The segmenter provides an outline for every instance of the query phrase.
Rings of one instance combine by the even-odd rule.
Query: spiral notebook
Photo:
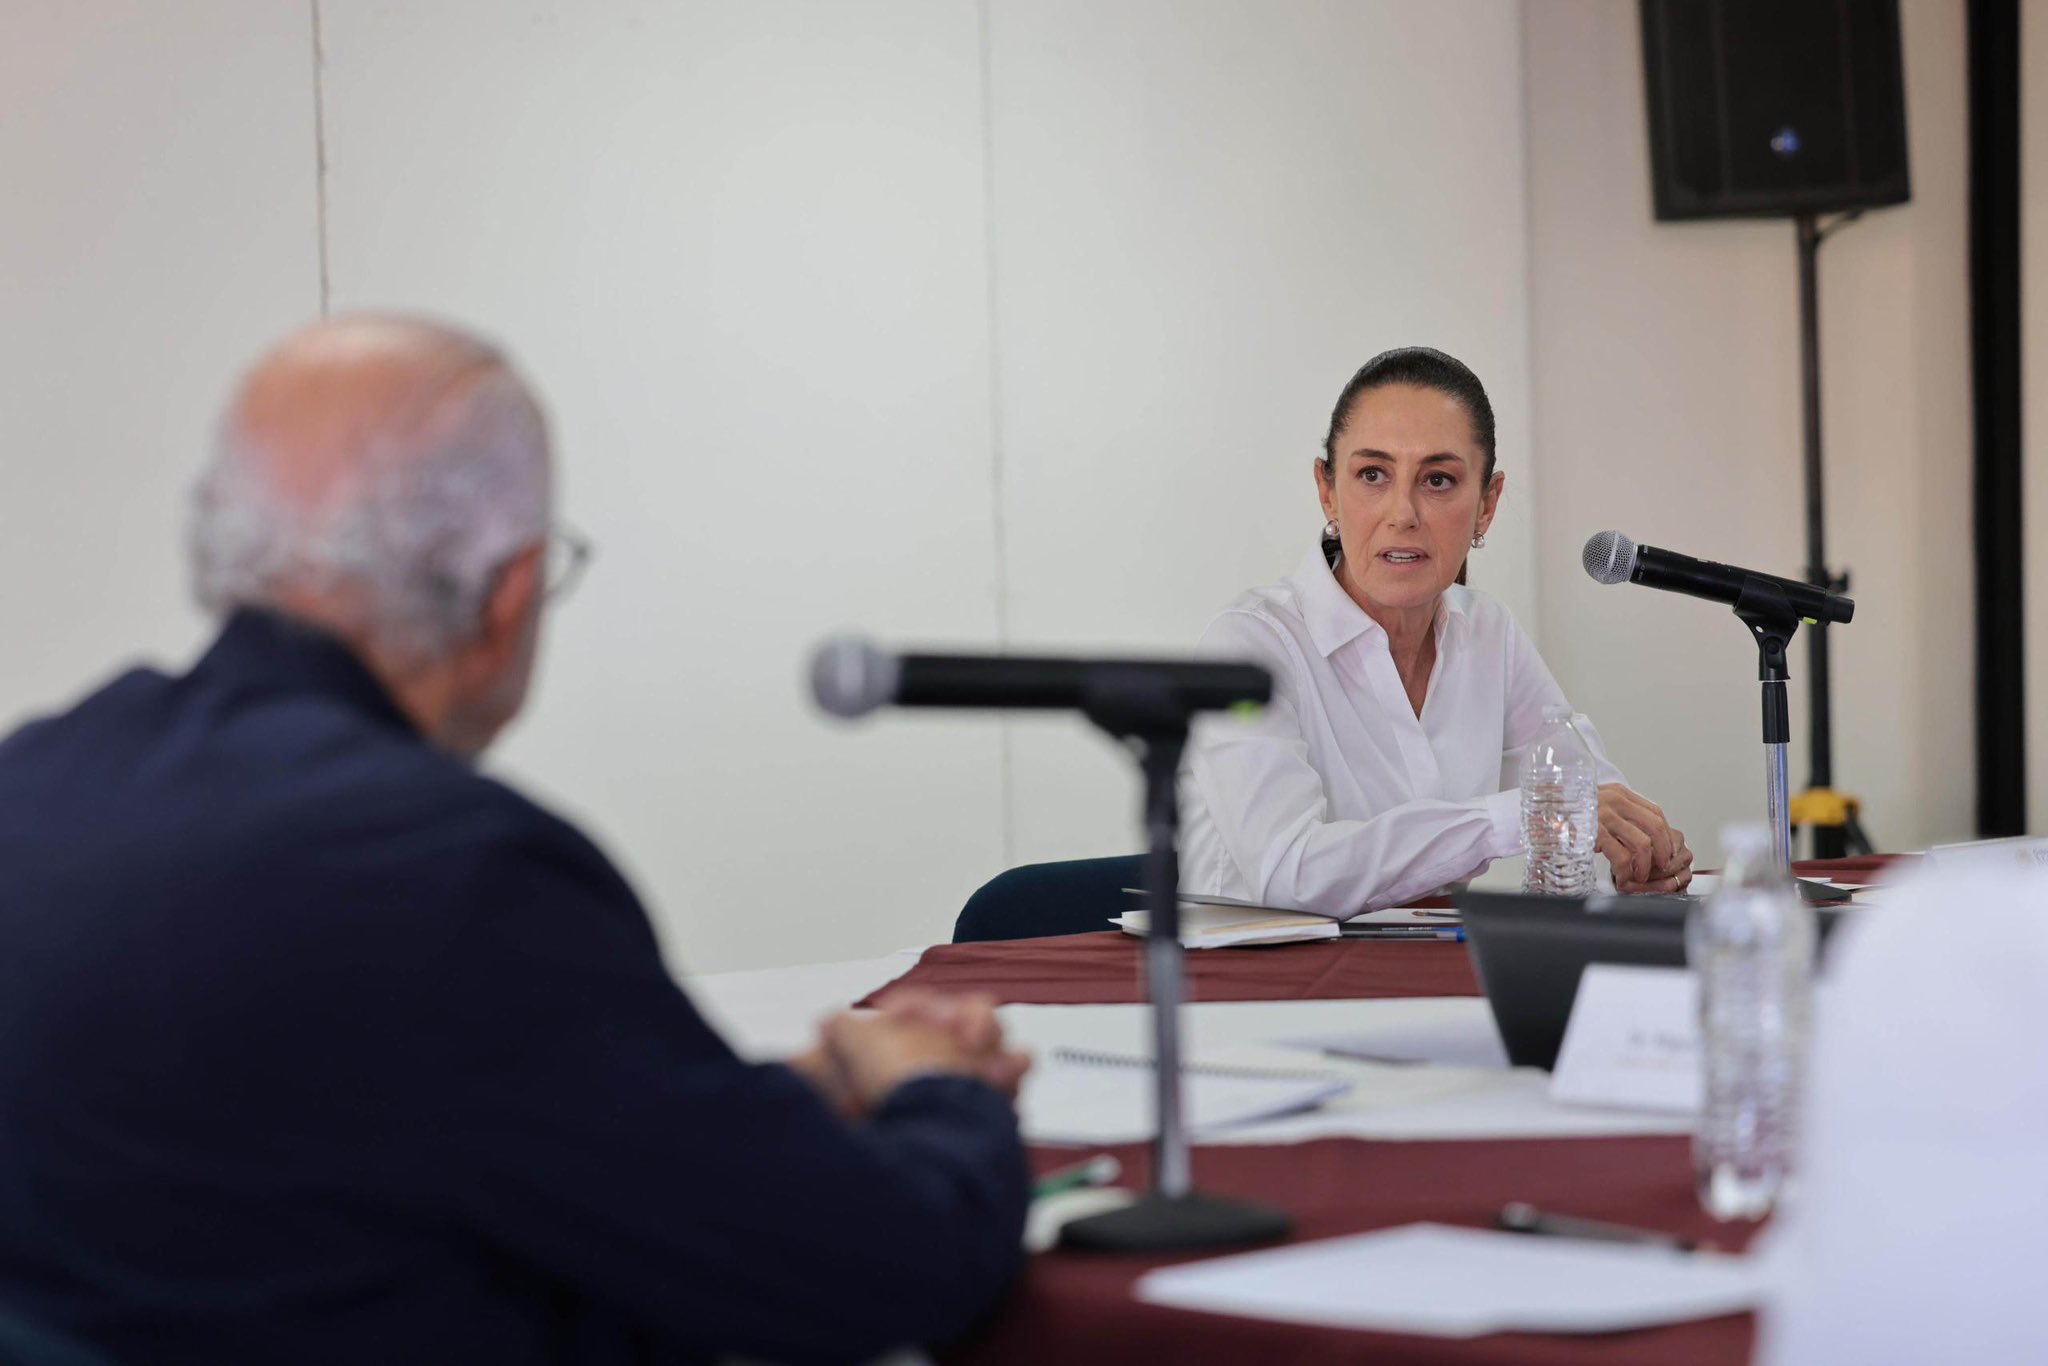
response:
[[[1087,1145],[1145,1141],[1155,1134],[1153,1060],[1143,1057],[1057,1046],[1041,1056],[1024,1081],[1019,1098],[1020,1124],[1031,1142]],[[1322,1071],[1223,1066],[1195,1063],[1182,1065],[1183,1112],[1191,1139],[1218,1130],[1316,1108],[1351,1088],[1347,1080]]]

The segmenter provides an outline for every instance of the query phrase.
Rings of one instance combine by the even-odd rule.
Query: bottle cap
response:
[[[1731,858],[1741,855],[1768,854],[1771,848],[1770,832],[1766,823],[1752,822],[1731,822],[1720,829],[1720,841],[1724,856]]]
[[[1570,723],[1573,719],[1574,713],[1571,707],[1565,704],[1553,704],[1544,706],[1542,715],[1545,722],[1561,722]]]

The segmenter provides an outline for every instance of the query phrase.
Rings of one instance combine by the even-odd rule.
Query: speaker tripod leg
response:
[[[1869,855],[1875,853],[1874,846],[1861,825],[1856,811],[1852,808],[1846,815],[1844,830],[1846,847],[1849,853],[1859,856]]]

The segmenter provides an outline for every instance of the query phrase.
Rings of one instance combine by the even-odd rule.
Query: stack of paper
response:
[[[1178,900],[1182,943],[1190,948],[1279,943],[1338,937],[1339,924],[1327,917],[1309,912],[1262,906],[1255,903],[1215,895],[1182,893]],[[1135,910],[1111,919],[1123,932],[1142,937],[1150,932],[1147,912]],[[1146,894],[1140,889],[1125,888],[1126,893],[1141,897]]]
[[[1156,1134],[1154,1067],[1148,1058],[1055,1048],[1040,1058],[1022,1084],[1018,1106],[1021,1126],[1028,1140],[1044,1143],[1099,1144],[1142,1141]],[[1350,1089],[1350,1082],[1329,1073],[1189,1064],[1182,1069],[1183,1114],[1191,1137],[1313,1108]]]
[[[1140,1300],[1188,1309],[1324,1326],[1449,1337],[1471,1337],[1495,1332],[1606,1333],[1742,1312],[1758,1301],[1760,1274],[1749,1259],[1677,1252],[1657,1247],[1418,1224],[1383,1231],[1198,1262],[1151,1272],[1138,1282],[1135,1293]]]
[[[1316,914],[1257,907],[1240,907],[1210,904],[1183,903],[1180,908],[1181,940],[1187,948],[1208,948],[1336,938],[1341,931],[1338,922]],[[1126,933],[1142,937],[1149,932],[1149,920],[1145,911],[1130,911],[1111,921]]]

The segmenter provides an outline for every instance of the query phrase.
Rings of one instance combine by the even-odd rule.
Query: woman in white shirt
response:
[[[1516,770],[1548,707],[1566,700],[1530,641],[1499,602],[1463,585],[1466,554],[1483,543],[1506,481],[1495,468],[1494,417],[1481,382],[1462,362],[1426,347],[1382,353],[1359,370],[1340,396],[1314,477],[1327,522],[1322,540],[1288,578],[1239,597],[1205,631],[1204,651],[1263,662],[1275,678],[1272,702],[1256,717],[1213,720],[1198,729],[1183,774],[1183,887],[1341,917],[1408,901],[1523,851]],[[1598,844],[1623,892],[1672,892],[1690,882],[1692,854],[1657,806],[1627,788],[1589,724],[1579,721],[1601,771]]]

